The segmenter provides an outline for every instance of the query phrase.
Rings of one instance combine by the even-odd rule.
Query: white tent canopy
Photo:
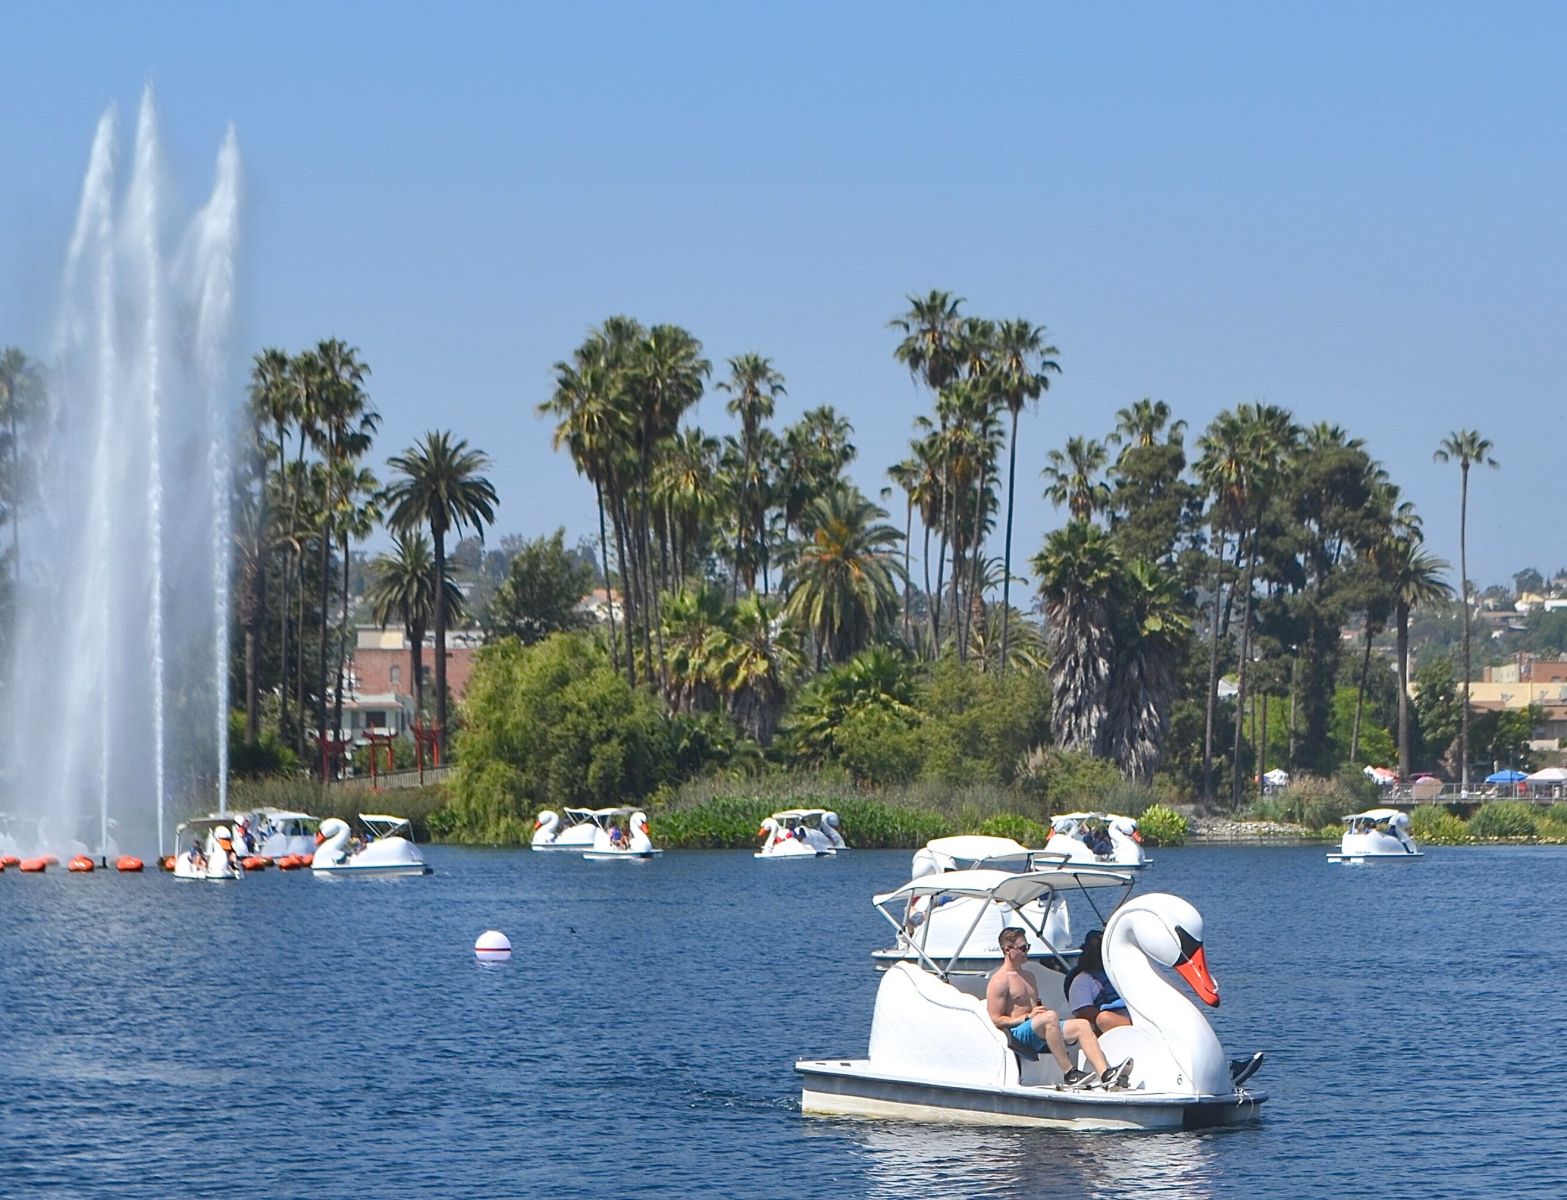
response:
[[[1527,776],[1524,782],[1535,783],[1560,783],[1567,782],[1567,768],[1561,767],[1546,767]]]

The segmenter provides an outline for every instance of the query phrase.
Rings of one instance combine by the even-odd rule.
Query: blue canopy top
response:
[[[1485,778],[1486,783],[1512,783],[1521,781],[1527,778],[1527,774],[1523,771],[1512,769],[1505,769],[1493,773]]]

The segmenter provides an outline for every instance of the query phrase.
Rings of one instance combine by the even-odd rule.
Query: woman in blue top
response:
[[[1085,934],[1077,964],[1064,981],[1069,1007],[1075,1017],[1089,1021],[1097,1032],[1103,1034],[1111,1029],[1132,1024],[1124,1001],[1118,994],[1105,973],[1102,955],[1103,931],[1097,929]]]

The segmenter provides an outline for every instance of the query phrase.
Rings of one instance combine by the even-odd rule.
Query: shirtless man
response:
[[[1076,1017],[1061,1022],[1055,1012],[1041,1004],[1038,988],[1031,972],[1025,968],[1028,945],[1024,929],[1009,926],[998,935],[1004,962],[994,973],[987,987],[987,1012],[993,1024],[1027,1048],[1037,1051],[1048,1049],[1063,1072],[1064,1081],[1068,1087],[1124,1087],[1130,1072],[1130,1059],[1112,1069],[1105,1060],[1092,1024]],[[1078,1043],[1092,1070],[1074,1069],[1066,1048],[1067,1041]]]

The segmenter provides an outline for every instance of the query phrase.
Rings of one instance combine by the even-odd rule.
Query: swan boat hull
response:
[[[1051,1085],[979,1086],[908,1078],[873,1071],[868,1060],[801,1060],[794,1067],[803,1077],[802,1110],[806,1115],[868,1117],[985,1125],[1112,1131],[1194,1129],[1246,1123],[1255,1120],[1267,1094],[1239,1090],[1231,1095],[1209,1096],[1070,1090]]]
[[[433,874],[433,869],[422,862],[401,862],[397,863],[369,864],[314,865],[313,870],[317,875],[373,878],[412,877]]]
[[[1370,852],[1346,852],[1330,853],[1325,856],[1330,863],[1355,865],[1371,862],[1416,860],[1426,856],[1420,851],[1411,852],[1403,851],[1392,853],[1368,851]]]
[[[646,861],[662,855],[663,851],[659,848],[643,850],[633,850],[591,849],[581,853],[584,860],[595,861],[637,860]]]

